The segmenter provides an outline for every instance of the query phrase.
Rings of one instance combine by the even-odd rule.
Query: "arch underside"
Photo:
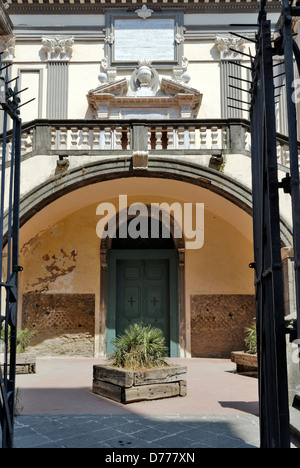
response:
[[[252,217],[252,197],[251,190],[237,181],[226,176],[221,172],[190,162],[170,158],[166,159],[151,157],[147,170],[133,170],[129,159],[117,157],[105,162],[99,161],[74,169],[57,179],[50,179],[22,197],[20,208],[20,226],[22,226],[33,216],[44,208],[65,195],[84,187],[106,181],[136,177],[143,178],[164,179],[185,182],[205,189],[214,193],[227,200]],[[291,247],[292,229],[285,221],[281,219],[281,236],[283,246]]]
[[[111,239],[99,239],[96,235],[96,206],[104,200],[116,202],[118,194],[128,192],[140,202],[150,205],[150,200],[161,197],[161,200],[199,203],[206,202],[205,207],[208,212],[205,227],[209,244],[205,261],[197,251],[186,251],[184,238],[174,240],[178,258],[178,310],[179,348],[181,357],[190,355],[192,350],[198,348],[199,319],[209,331],[212,325],[211,318],[215,316],[221,327],[224,322],[230,330],[232,317],[236,316],[239,321],[241,310],[245,316],[253,318],[253,277],[247,265],[253,260],[252,239],[252,198],[250,190],[222,173],[187,161],[181,161],[170,158],[166,160],[158,157],[149,159],[148,170],[133,170],[129,161],[123,158],[100,161],[74,169],[57,179],[50,179],[26,195],[21,201],[21,245],[26,246],[24,251],[39,244],[45,232],[50,232],[42,243],[44,251],[38,246],[34,252],[44,259],[44,267],[56,273],[59,266],[65,277],[56,280],[44,294],[42,284],[36,285],[41,276],[41,271],[37,273],[33,290],[32,283],[25,291],[26,300],[33,301],[42,295],[42,303],[47,299],[68,301],[68,303],[85,300],[82,296],[89,291],[90,313],[95,306],[95,322],[94,355],[103,357],[106,353],[107,315],[108,253],[112,247]],[[91,236],[94,252],[89,274],[93,281],[93,290],[84,276],[87,270],[82,266],[82,283],[74,284],[67,283],[68,271],[59,264],[58,255],[62,247],[64,255],[69,255],[68,266],[74,273],[78,267],[79,255],[76,259],[73,248],[68,249],[58,243],[53,257],[47,249],[51,238],[51,227],[72,215],[74,220],[77,213],[83,213],[87,207],[90,213],[81,219],[92,219]],[[287,247],[290,234],[288,228],[282,223],[282,241]],[[67,292],[70,296],[70,301],[63,289],[58,290],[57,284],[64,281],[67,285]],[[87,256],[91,255],[82,239],[81,245]],[[69,237],[62,238],[66,246],[72,237],[72,232]],[[200,307],[210,312],[200,315]],[[211,341],[211,335],[207,331],[206,341]],[[28,256],[27,262],[28,267],[32,259]],[[215,247],[220,241],[221,249]],[[220,310],[222,317],[217,318]],[[64,236],[65,230],[59,232]],[[244,274],[246,279],[240,281]],[[231,271],[226,274],[227,267]],[[34,289],[35,295],[30,295]]]

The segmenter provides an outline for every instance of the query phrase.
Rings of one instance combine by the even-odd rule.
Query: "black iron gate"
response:
[[[0,297],[1,323],[1,354],[2,358],[0,369],[0,415],[2,434],[2,448],[13,448],[15,388],[15,375],[17,327],[18,286],[19,258],[19,218],[20,184],[21,140],[21,121],[19,115],[20,102],[17,79],[9,80],[7,71],[10,65],[3,66],[0,59],[0,104],[4,112],[2,163],[1,180],[0,205]],[[9,133],[9,146],[8,143],[8,129],[12,122],[12,129]],[[15,82],[14,90],[9,86]],[[1,75],[6,68],[5,76]]]
[[[299,318],[299,307],[300,217],[299,170],[298,158],[296,109],[293,101],[294,59],[298,52],[292,33],[292,15],[298,12],[299,7],[292,7],[293,1],[282,0],[282,8],[280,32],[276,40],[271,38],[271,22],[267,20],[267,15],[265,10],[266,0],[261,0],[256,39],[256,55],[251,64],[252,72],[251,105],[250,111],[252,147],[252,172],[254,247],[258,348],[260,417],[261,448],[290,448],[288,386],[286,352],[286,330],[284,318],[283,281],[282,271],[279,202],[279,189],[291,194],[293,218],[293,231],[297,305],[297,314]],[[276,141],[275,102],[276,92],[274,80],[279,73],[277,64],[285,64],[285,70],[290,156],[290,172],[282,181],[278,180]],[[296,328],[292,333],[292,340],[297,338]],[[298,337],[300,337],[298,320]],[[285,57],[278,61],[281,56]]]
[[[279,28],[280,36],[274,41],[271,37],[271,24],[265,10],[267,0],[261,0],[256,39],[256,57],[251,59],[251,70],[252,76],[250,117],[251,115],[254,248],[258,346],[261,448],[290,448],[288,389],[284,312],[279,203],[279,189],[291,194],[293,221],[293,244],[294,250],[297,324],[292,333],[292,340],[300,337],[300,205],[296,107],[293,99],[294,91],[294,58],[300,73],[300,52],[293,38],[292,25],[293,16],[300,16],[300,1],[293,6],[294,0],[282,0],[282,11]],[[0,364],[0,418],[2,434],[2,447],[7,448],[13,447],[17,323],[19,256],[19,221],[21,142],[21,120],[19,114],[20,101],[17,80],[9,80],[7,70],[10,65],[2,66],[0,58],[0,104],[4,112],[2,163],[0,201],[0,268],[1,354],[4,360]],[[278,181],[278,173],[276,147],[275,92],[274,81],[277,63],[273,62],[273,56],[282,56],[285,69],[290,159],[290,172],[282,181]],[[10,136],[11,150],[8,151],[8,118],[12,120],[12,131]],[[9,86],[16,82],[14,89]],[[1,75],[6,68],[5,77]]]

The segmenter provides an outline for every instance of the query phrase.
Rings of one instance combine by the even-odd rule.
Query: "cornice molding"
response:
[[[109,1],[103,0],[59,0],[59,4],[56,0],[39,0],[38,4],[32,2],[32,0],[6,0],[10,6],[9,10],[10,14],[44,14],[42,13],[62,14],[66,13],[71,14],[80,14],[85,12],[91,14],[100,13],[104,13],[108,11],[135,11],[142,6],[148,4],[144,1],[138,2],[135,0],[126,0],[117,4],[118,0],[113,0]],[[259,0],[230,0],[225,3],[218,0],[169,0],[168,4],[159,0],[155,2],[149,2],[148,6],[155,12],[169,10],[180,10],[187,13],[208,12],[206,13],[258,12],[259,4]],[[267,0],[267,11],[281,12],[281,4],[276,0]]]

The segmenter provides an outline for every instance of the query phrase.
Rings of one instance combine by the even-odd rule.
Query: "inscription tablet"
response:
[[[153,62],[168,61],[175,61],[175,50],[174,33],[175,23],[174,19],[166,18],[157,19],[153,18],[147,20],[139,19],[116,19],[114,23],[114,34],[115,38],[114,47],[114,60],[120,62],[137,62],[143,60],[148,60]]]

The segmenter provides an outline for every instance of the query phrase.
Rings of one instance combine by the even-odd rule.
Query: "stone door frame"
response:
[[[181,238],[175,237],[176,224],[173,216],[170,214],[170,232],[173,238],[175,247],[174,251],[177,251],[178,259],[178,274],[177,278],[178,294],[178,318],[179,340],[179,350],[178,357],[186,357],[189,355],[190,351],[189,347],[190,339],[187,335],[187,331],[189,328],[186,322],[186,305],[185,282],[185,244],[183,236]],[[106,356],[106,341],[107,319],[108,295],[108,253],[112,248],[112,237],[101,238],[100,251],[100,309],[99,332],[99,356]],[[120,213],[117,213],[116,218],[116,231],[118,230],[120,221]],[[162,215],[160,215],[160,221],[162,221]],[[131,219],[129,215],[127,219]]]

